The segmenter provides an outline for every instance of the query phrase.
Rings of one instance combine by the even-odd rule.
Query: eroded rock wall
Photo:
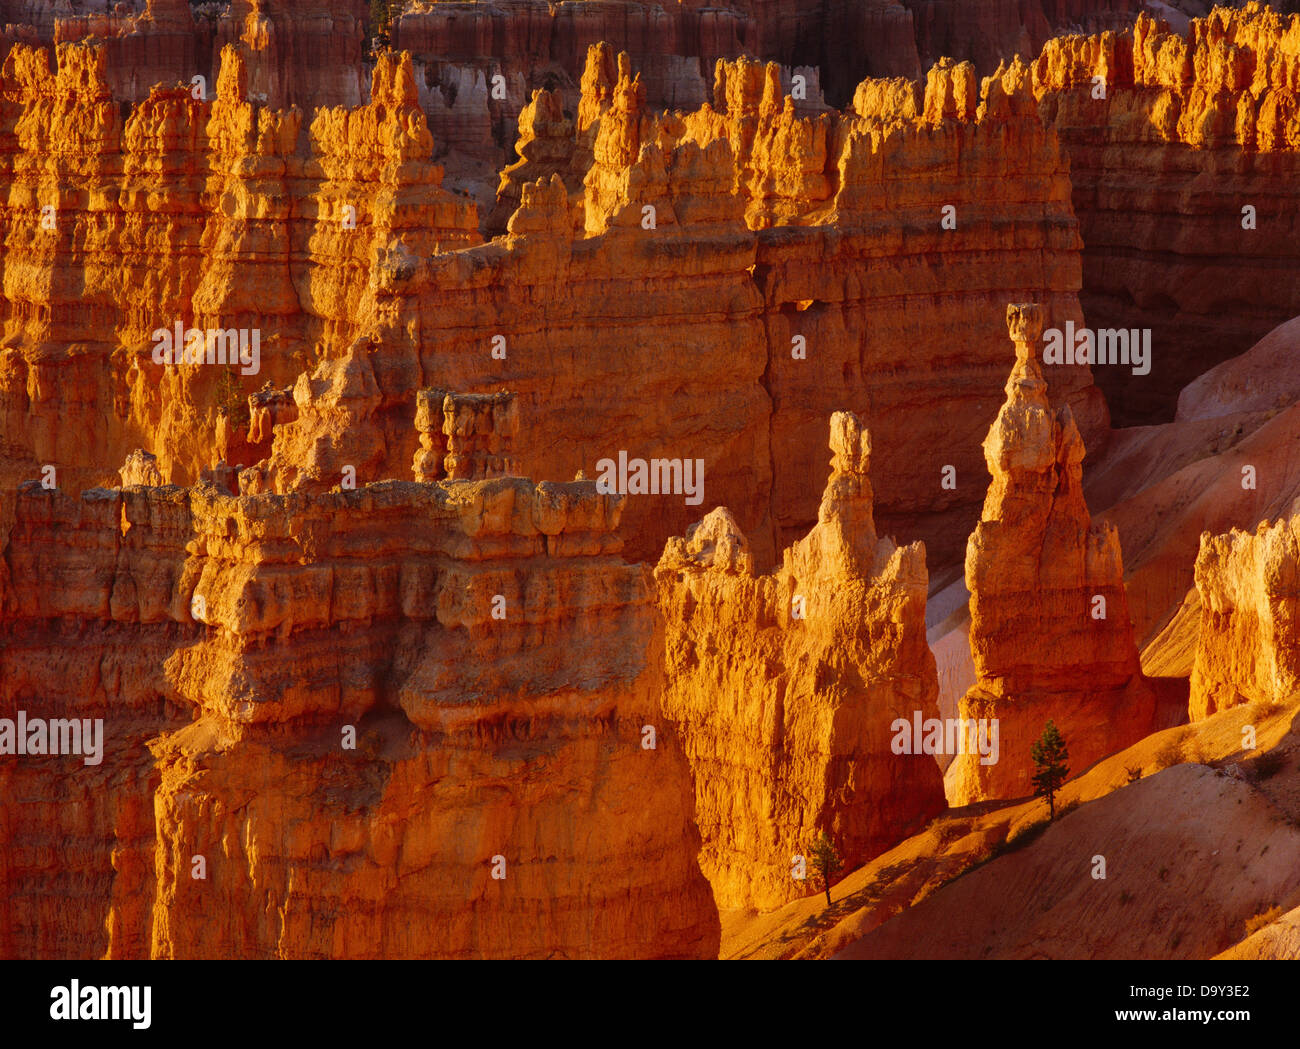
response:
[[[1098,368],[1095,373],[1119,425],[1167,421],[1173,417],[1179,390],[1205,370],[1246,350],[1279,323],[1300,313],[1300,221],[1295,192],[1300,182],[1300,144],[1296,130],[1300,112],[1300,20],[1251,4],[1243,11],[1221,9],[1191,22],[1186,37],[1144,14],[1130,31],[1051,40],[1032,67],[1044,118],[1055,127],[1070,164],[1074,206],[1085,245],[1081,302],[1091,328],[1151,329],[1150,374],[1136,375],[1128,368]]]
[[[356,106],[366,101],[362,46],[368,17],[364,0],[236,0],[223,4],[192,5],[185,0],[139,0],[134,4],[41,5],[55,17],[28,23],[35,29],[33,43],[55,44],[95,39],[102,42],[108,54],[107,81],[116,100],[138,102],[148,98],[154,85],[190,84],[195,75],[204,78],[210,93],[220,70],[222,49],[229,44],[243,44],[249,57],[250,91],[254,100],[280,109],[295,104],[309,111],[316,106]]]
[[[1296,617],[1300,596],[1300,515],[1260,523],[1253,533],[1234,530],[1225,535],[1203,534],[1194,574],[1201,605],[1200,627],[1191,679],[1189,715],[1195,721],[1244,702],[1287,703],[1300,691],[1300,620]]]
[[[716,910],[698,866],[689,772],[672,726],[661,717],[662,650],[648,570],[617,558],[619,498],[598,495],[593,481],[559,485],[502,479],[422,485],[400,482],[328,495],[233,497],[209,488],[91,489],[78,499],[29,484],[19,494],[3,563],[2,715],[103,718],[106,743],[102,765],[83,768],[78,757],[9,757],[0,768],[6,797],[30,799],[4,809],[3,953],[7,956],[140,957],[715,957],[719,936]]]
[[[219,414],[265,384],[288,385],[321,356],[339,356],[361,330],[361,301],[376,267],[389,262],[391,245],[428,254],[480,241],[473,205],[443,190],[409,67],[390,55],[376,65],[370,105],[354,109],[320,109],[309,122],[298,109],[272,110],[249,100],[249,72],[242,52],[229,48],[213,101],[201,103],[183,88],[160,90],[126,113],[113,99],[104,75],[105,51],[89,45],[63,44],[55,71],[45,50],[15,46],[0,73],[0,213],[3,349],[0,401],[6,418],[3,478],[11,487],[53,464],[66,488],[110,483],[127,452],[139,446],[157,454],[166,480],[188,483],[215,462]],[[183,330],[258,333],[259,353],[237,363],[207,358],[202,365],[160,361],[158,330],[170,340],[177,324]]]
[[[1041,299],[1058,324],[1083,322],[1077,308],[1078,244],[1064,163],[1038,118],[1023,65],[980,85],[969,66],[938,68],[923,96],[901,101],[892,81],[872,86],[859,113],[800,115],[781,89],[781,70],[744,63],[719,68],[714,103],[686,115],[654,113],[631,63],[597,47],[590,56],[583,104],[573,122],[548,132],[548,162],[532,169],[544,182],[510,220],[508,236],[483,247],[421,261],[409,276],[381,277],[375,295],[376,339],[390,348],[376,376],[391,477],[410,462],[409,391],[423,384],[479,392],[515,390],[542,439],[522,456],[523,469],[532,475],[569,476],[625,449],[631,457],[704,458],[706,504],[730,506],[762,566],[813,524],[825,469],[817,451],[825,416],[841,407],[870,413],[879,436],[880,518],[897,535],[933,542],[939,560],[958,560],[951,524],[973,522],[981,496],[978,442],[994,412],[1003,350],[987,334],[1003,307],[989,277]],[[629,552],[644,559],[671,532],[683,533],[697,514],[683,499],[632,500],[627,511]],[[1106,412],[1085,368],[1052,367],[1053,397],[1072,405],[1085,432],[1101,441]],[[622,398],[608,396],[628,373],[638,376],[635,410]],[[943,486],[945,465],[956,468],[956,487]],[[351,429],[338,439],[359,444],[369,439]],[[524,187],[507,177],[501,199]],[[957,228],[942,226],[949,205]]]
[[[471,392],[516,389],[543,440],[520,463],[533,476],[570,476],[609,453],[705,457],[709,503],[731,505],[764,563],[814,521],[819,488],[817,420],[838,407],[873,409],[883,441],[881,518],[896,532],[933,541],[940,558],[957,557],[944,523],[971,519],[977,500],[970,437],[985,426],[997,380],[996,350],[978,335],[995,307],[988,272],[1077,321],[1078,250],[1063,164],[1026,100],[1024,76],[1015,70],[984,86],[992,102],[979,112],[968,66],[936,72],[920,112],[895,111],[876,101],[862,114],[800,116],[780,88],[781,73],[742,66],[719,74],[725,113],[708,106],[683,118],[651,112],[629,63],[596,63],[560,177],[570,179],[563,201],[536,192],[502,241],[461,253],[478,239],[473,205],[441,189],[409,64],[386,58],[376,68],[370,105],[359,109],[273,110],[248,100],[248,67],[232,50],[211,104],[179,88],[157,93],[123,118],[103,78],[103,51],[64,44],[57,73],[40,50],[15,48],[7,60],[0,131],[8,190],[4,262],[8,471],[12,484],[54,464],[65,487],[111,482],[123,458],[137,446],[157,455],[165,480],[187,483],[221,459],[220,416],[246,426],[240,401],[268,381],[281,389],[364,340],[383,349],[375,375],[377,428],[352,438],[383,450],[377,459],[338,448],[338,463],[375,466],[362,482],[405,475],[414,448],[412,391],[434,385]],[[152,335],[175,325],[262,332],[260,371],[154,363]],[[694,516],[686,505],[646,506],[629,507],[629,550],[644,558]],[[1057,386],[1092,433],[1105,419],[1085,368],[1068,370]],[[938,433],[903,425],[939,392],[961,391]],[[654,413],[630,413],[607,391],[621,388],[631,366]],[[925,304],[943,300],[956,312],[942,322]],[[965,78],[961,105],[946,103],[956,76]],[[957,489],[940,487],[942,466],[957,468]],[[942,208],[957,208],[956,230],[941,229]],[[90,193],[91,187],[118,184],[125,193]],[[1022,222],[1027,207],[1046,221]]]

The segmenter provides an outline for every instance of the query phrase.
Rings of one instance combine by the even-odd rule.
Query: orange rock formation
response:
[[[394,476],[410,462],[410,377],[447,388],[485,392],[509,385],[535,422],[536,444],[521,452],[521,469],[532,475],[569,476],[624,448],[632,455],[706,459],[707,502],[730,506],[762,566],[815,522],[820,480],[819,432],[831,410],[873,407],[882,523],[957,557],[950,522],[973,522],[978,501],[976,445],[993,413],[1001,350],[984,334],[1001,309],[987,274],[1044,301],[1053,318],[1081,321],[1074,298],[1079,247],[1068,205],[1068,179],[1052,138],[1038,120],[1023,66],[983,85],[988,104],[946,112],[938,102],[897,113],[879,102],[865,115],[799,117],[778,99],[774,68],[722,67],[715,106],[679,116],[652,114],[629,63],[593,50],[568,158],[561,159],[556,144],[565,126],[548,133],[550,161],[537,174],[562,179],[578,207],[545,186],[510,219],[510,236],[472,251],[434,257],[375,294],[374,316],[388,363],[377,377],[383,402],[402,408],[385,425],[390,450],[378,476]],[[667,499],[628,505],[629,553],[642,558],[692,521],[690,507]],[[1073,406],[1087,433],[1100,435],[1106,416],[1085,368],[1053,368],[1054,397]],[[638,376],[642,412],[597,391],[619,388],[629,369]],[[920,407],[944,398],[953,409],[933,431],[917,425]],[[937,100],[955,75],[944,70],[930,89]],[[944,206],[956,208],[957,230],[941,228]],[[938,297],[947,305],[944,319],[923,306]],[[958,472],[955,489],[940,483],[948,464]],[[589,141],[593,159],[585,170],[579,157]],[[711,422],[719,412],[730,421],[724,433]],[[489,352],[499,336],[506,359]]]
[[[1295,366],[1300,339],[1300,318],[1281,325],[1244,354],[1211,369],[1181,392],[1175,421],[1159,426],[1119,430],[1086,477],[1089,506],[1106,508],[1102,515],[1119,529],[1125,556],[1126,588],[1136,637],[1143,648],[1168,625],[1190,591],[1195,596],[1194,568],[1203,532],[1224,533],[1235,528],[1252,532],[1260,521],[1286,516],[1300,493],[1300,475],[1292,449],[1300,438],[1300,375]],[[1184,679],[1191,673],[1191,658],[1185,658],[1179,673]],[[1183,648],[1188,657],[1195,649],[1194,634]]]
[[[1293,19],[1251,3],[1243,10],[1219,9],[1191,23],[1185,38],[1144,13],[1130,32],[1049,40],[1034,65],[1035,91],[1069,158],[1075,208],[1085,243],[1082,304],[1093,328],[1152,328],[1151,373],[1137,377],[1125,368],[1097,368],[1097,377],[1117,419],[1126,425],[1170,419],[1180,389],[1207,368],[1244,351],[1278,323],[1300,313],[1300,284],[1290,278],[1299,263],[1300,220],[1295,187],[1300,184],[1300,142],[1295,135],[1300,42]]]
[[[985,763],[977,752],[960,755],[952,764],[950,798],[957,806],[986,798],[1008,798],[1032,794],[1030,748],[1048,720],[1053,720],[1068,744],[1071,770],[1077,772],[1151,732],[1156,702],[1140,673],[1123,584],[1122,555],[1114,526],[1092,522],[1082,493],[1081,470],[1085,449],[1069,409],[1052,410],[1036,354],[1043,321],[1037,304],[1008,305],[1007,320],[1017,359],[1006,388],[1007,398],[983,445],[992,478],[981,519],[966,548],[966,583],[971,595],[970,642],[977,680],[958,705],[961,719],[999,719],[1000,752],[996,763]]]
[[[593,481],[556,484],[503,479],[417,484],[398,482],[324,495],[223,496],[210,488],[140,487],[89,490],[78,499],[30,483],[18,494],[0,588],[4,637],[0,714],[103,719],[103,764],[85,767],[76,756],[0,763],[3,796],[46,800],[4,810],[5,863],[0,866],[0,954],[8,956],[213,957],[468,957],[717,956],[719,918],[698,864],[689,770],[672,725],[659,714],[663,644],[646,569],[617,558],[620,497],[598,495]]]
[[[1228,756],[1247,715],[1279,741],[1299,686],[1295,327],[1279,328],[1247,355],[1191,378],[1295,313],[1300,25],[1253,5],[1191,21],[1183,37],[1121,0],[846,0],[653,3],[409,3],[374,56],[363,0],[235,0],[223,10],[168,0],[88,8],[78,0],[0,0],[0,719],[68,719],[104,729],[95,754],[0,756],[0,957],[717,957],[725,914],[805,906],[814,836],[829,831],[846,865],[883,878],[810,953],[899,953],[996,875],[915,903],[1036,805],[982,807],[952,844],[930,820],[955,805],[1029,795],[1031,744],[1051,718],[1068,740],[1075,801],[1108,793],[1123,747],[1156,747],[1172,693],[1141,675],[1136,636],[1189,694],[1195,739]],[[1185,385],[1173,423],[1116,433],[1089,365],[1039,363],[1042,328],[1153,328],[1151,372],[1096,367],[1123,420],[1158,419]],[[996,725],[994,754],[933,754],[898,733],[942,713]],[[996,908],[953,951],[1026,954],[1078,916],[1071,905],[1001,937]],[[1243,939],[1255,890],[1237,886],[1228,929],[1205,929],[1185,950],[1284,953],[1292,926]],[[1011,875],[1033,884],[1068,850],[1059,824]],[[1173,776],[1209,804],[1243,793],[1206,770]],[[650,492],[606,476],[629,460],[653,463]],[[1294,887],[1289,837],[1265,884],[1280,895]],[[1123,805],[1109,803],[1083,823],[1119,837]],[[1009,299],[1016,362],[1009,382],[999,320]],[[1165,788],[1143,785],[1146,819],[1168,818]],[[1026,61],[1060,23],[1104,33],[1055,39]]]
[[[165,480],[190,483],[246,439],[217,427],[243,425],[240,397],[265,383],[288,387],[320,362],[377,349],[373,424],[339,436],[344,446],[315,456],[372,470],[360,482],[405,476],[415,450],[413,390],[430,386],[487,393],[508,384],[534,422],[535,443],[520,451],[520,471],[535,476],[570,476],[623,446],[633,455],[706,458],[709,503],[731,505],[763,565],[816,520],[820,420],[839,407],[873,408],[884,525],[956,559],[952,522],[971,523],[978,500],[976,441],[992,412],[1000,351],[984,333],[1005,290],[1043,300],[1054,318],[1077,321],[1078,247],[1062,159],[1034,113],[1023,68],[983,84],[987,103],[976,112],[967,71],[961,110],[939,103],[955,72],[932,76],[929,107],[872,102],[864,114],[800,117],[778,98],[779,75],[744,65],[719,74],[724,113],[707,106],[682,118],[649,112],[626,60],[615,72],[597,53],[572,142],[580,163],[558,172],[581,197],[576,211],[541,187],[522,203],[506,239],[462,252],[478,240],[473,206],[441,188],[409,63],[392,57],[378,63],[368,107],[319,110],[312,119],[249,102],[247,60],[229,49],[214,101],[205,105],[180,89],[157,92],[123,120],[104,80],[102,50],[63,44],[56,75],[41,51],[15,46],[3,68],[0,177],[10,185],[3,278],[7,349],[0,396],[17,445],[3,466],[11,485],[54,465],[65,487],[109,483],[135,447],[156,454]],[[262,332],[260,373],[152,364],[152,335],[175,324]],[[628,507],[629,552],[646,558],[691,521],[689,507],[665,501]],[[1053,395],[1073,405],[1087,433],[1101,432],[1105,412],[1085,369],[1058,369]],[[632,413],[608,394],[631,368],[655,411]],[[918,407],[945,398],[950,406],[938,430],[917,429]],[[941,229],[942,208],[956,208],[957,229]],[[42,229],[45,206],[57,207],[55,229]],[[957,468],[956,488],[939,483],[946,465]],[[63,155],[76,156],[76,175],[60,174]],[[732,422],[724,435],[710,422],[720,410]],[[924,304],[944,301],[943,318]]]
[[[290,385],[325,346],[347,347],[361,330],[360,303],[370,286],[401,270],[403,253],[436,251],[480,241],[471,205],[442,190],[409,67],[390,55],[376,65],[370,105],[353,110],[322,109],[306,124],[298,110],[273,111],[248,100],[248,74],[242,52],[229,48],[213,102],[202,103],[180,88],[157,92],[123,118],[104,81],[104,50],[65,43],[53,74],[44,51],[14,46],[0,71],[0,180],[7,189],[0,274],[5,336],[0,402],[11,427],[0,475],[11,487],[54,464],[61,484],[72,489],[113,482],[126,453],[140,446],[156,455],[166,480],[189,483],[217,461],[218,415],[268,380]],[[157,363],[155,332],[175,326],[260,332],[258,369]]]
[[[1300,621],[1297,617],[1297,602],[1300,598],[1300,513],[1286,519],[1261,522],[1253,534],[1234,530],[1226,535],[1203,534],[1194,572],[1201,606],[1200,627],[1191,679],[1189,714],[1194,721],[1241,703],[1260,701],[1267,703],[1291,702],[1300,692]]]
[[[727,510],[719,507],[681,537],[670,540],[655,572],[667,633],[664,714],[680,731],[695,782],[696,818],[705,844],[700,862],[721,908],[770,908],[805,894],[815,885],[792,874],[820,830],[830,831],[850,868],[864,862],[922,826],[945,807],[938,765],[925,754],[899,754],[891,748],[894,719],[937,716],[935,666],[925,641],[924,612],[927,580],[924,545],[899,546],[877,535],[872,516],[871,437],[852,413],[836,413],[831,420],[832,469],[815,526],[807,537],[785,550],[781,567],[772,575],[756,575],[746,539]]]
[[[195,11],[186,0],[146,0],[142,10],[134,11],[122,3],[107,11],[53,18],[52,28],[37,35],[40,43],[56,43],[102,40],[109,56],[108,77],[115,98],[134,102],[146,100],[155,85],[189,84],[195,75],[203,76],[210,88],[220,69],[222,48],[238,42],[244,44],[250,60],[250,91],[255,100],[274,106],[360,105],[365,96],[361,61],[367,9],[362,0],[234,0],[220,8]]]

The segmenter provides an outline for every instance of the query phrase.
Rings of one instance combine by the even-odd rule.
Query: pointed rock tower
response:
[[[1153,728],[1156,699],[1141,675],[1123,583],[1122,555],[1117,530],[1107,522],[1093,522],[1083,496],[1081,477],[1085,449],[1069,408],[1052,409],[1036,352],[1043,325],[1038,304],[1010,304],[1006,316],[1016,355],[1003,406],[982,445],[992,478],[979,524],[968,541],[965,569],[971,612],[970,641],[977,680],[959,705],[961,718],[998,720],[996,755],[960,754],[949,769],[948,796],[953,805],[1033,794],[1030,748],[1051,718],[1067,742],[1071,775],[1148,734]]]
[[[935,661],[925,641],[926,566],[923,543],[901,547],[875,533],[869,477],[870,437],[855,415],[839,411],[831,419],[832,466],[816,524],[807,536],[786,550],[781,568],[756,577],[746,539],[727,510],[719,506],[681,537],[671,539],[655,572],[665,629],[666,678],[663,709],[684,743],[694,780],[696,817],[703,841],[700,862],[720,907],[772,908],[816,890],[809,860],[803,881],[795,873],[820,830],[829,831],[849,872],[918,830],[944,809],[942,779],[933,756],[893,752],[895,721],[938,716]]]

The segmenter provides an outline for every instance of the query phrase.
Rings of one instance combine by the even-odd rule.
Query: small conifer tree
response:
[[[828,908],[831,903],[829,884],[831,879],[842,867],[842,861],[836,850],[833,842],[826,832],[822,831],[809,852],[813,867],[822,882],[826,897]]]
[[[1031,747],[1031,756],[1035,769],[1032,779],[1035,797],[1044,797],[1049,805],[1049,819],[1054,820],[1055,810],[1054,806],[1055,796],[1068,775],[1069,769],[1065,762],[1069,758],[1066,744],[1053,722],[1049,719],[1040,738]]]

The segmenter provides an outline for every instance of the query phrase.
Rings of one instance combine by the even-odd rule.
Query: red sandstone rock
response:
[[[599,495],[593,482],[555,484],[503,479],[421,485],[396,483],[318,496],[224,496],[209,488],[93,489],[77,499],[30,484],[14,506],[0,591],[5,644],[0,650],[0,715],[102,717],[107,741],[101,766],[82,766],[78,757],[0,763],[5,795],[48,799],[5,815],[6,863],[0,866],[0,952],[7,956],[212,957],[716,957],[719,919],[698,865],[689,773],[672,725],[659,714],[662,647],[646,570],[617,558],[618,497]],[[204,857],[206,878],[193,879],[193,857]]]
[[[1058,132],[1092,158],[1082,124],[1092,71],[1118,85],[1099,136],[1148,159],[1169,147],[1190,172],[1214,173],[1226,149],[1286,162],[1295,111],[1295,43],[1271,16],[1218,14],[1193,24],[1189,44],[1141,20],[1131,38],[1080,38],[976,74],[1038,20],[1036,6],[982,8],[926,80],[865,80],[840,113],[819,99],[822,81],[845,98],[844,71],[697,56],[738,54],[731,38],[793,25],[866,25],[879,31],[856,59],[883,73],[918,75],[910,13],[893,1],[790,12],[788,5],[753,3],[749,13],[607,4],[513,6],[503,21],[518,68],[485,63],[496,43],[486,11],[435,4],[401,20],[438,46],[379,57],[365,98],[357,4],[234,3],[211,41],[182,4],[51,25],[57,70],[39,48],[13,47],[0,70],[0,715],[31,703],[56,715],[102,716],[115,724],[104,769],[73,779],[59,769],[0,769],[0,794],[42,799],[36,811],[5,818],[0,955],[88,952],[115,956],[711,955],[718,919],[695,856],[723,906],[771,906],[807,891],[788,876],[814,829],[831,829],[851,864],[865,862],[942,804],[938,770],[929,758],[887,750],[893,717],[938,712],[933,658],[923,644],[927,567],[922,546],[877,539],[875,517],[905,542],[923,536],[950,562],[980,495],[977,438],[995,410],[1004,354],[990,312],[1010,294],[1044,301],[1048,321],[1081,321],[1080,251],[1123,256],[1128,241],[1080,240]],[[1150,729],[1113,532],[1090,521],[1079,483],[1081,432],[1100,446],[1107,416],[1085,366],[1045,369],[1026,340],[988,443],[995,481],[971,545],[972,642],[979,682],[964,696],[964,717],[1001,716],[999,766],[958,763],[959,801],[1026,791],[1028,743],[1052,715],[1070,742],[1074,770]],[[1287,603],[1290,548],[1271,534],[1207,542],[1194,712],[1293,688]],[[1189,390],[1201,437],[1223,411],[1262,422],[1241,449],[1285,465],[1290,405],[1260,362]],[[513,474],[572,477],[617,454],[702,459],[708,486],[701,508],[675,495],[602,495],[593,485],[523,482]],[[263,331],[263,368],[154,365],[154,329],[250,328]],[[444,186],[443,155],[461,187],[514,134],[521,159],[502,173],[481,244],[478,215]],[[1127,456],[1165,447],[1172,461],[1191,456],[1205,521],[1244,513],[1190,448],[1119,438]],[[874,509],[867,442],[853,415],[834,415],[830,482],[820,450],[825,416],[841,406],[871,413],[881,500]],[[1109,207],[1144,210],[1103,149],[1095,185]],[[183,86],[202,53],[230,41],[205,101]],[[620,17],[644,46],[586,46]],[[1125,541],[1158,500],[1116,509]],[[187,876],[194,850],[213,865],[203,898]],[[340,718],[359,727],[362,754],[335,747]],[[655,579],[658,614],[644,560],[675,530]],[[499,846],[517,881],[485,873]],[[1237,294],[1257,277],[1222,278],[1215,294]],[[53,493],[29,482],[49,464],[59,477]],[[1088,622],[1088,599],[1104,596],[1108,621]],[[794,591],[809,590],[807,621],[792,616]],[[507,99],[487,94],[488,74],[507,76]],[[823,53],[842,55],[852,34],[833,34]],[[1262,161],[1257,184],[1286,200]],[[1169,542],[1158,557],[1173,567],[1183,546]]]
[[[1143,14],[1130,33],[1052,40],[1034,64],[1035,90],[1070,159],[1074,204],[1085,243],[1082,304],[1092,327],[1152,328],[1151,373],[1139,377],[1126,368],[1097,368],[1097,376],[1118,421],[1128,425],[1171,419],[1178,391],[1207,368],[1247,349],[1278,323],[1300,313],[1300,284],[1276,274],[1295,269],[1300,230],[1294,187],[1300,183],[1300,160],[1293,134],[1296,68],[1300,67],[1300,44],[1288,19],[1250,3],[1244,11],[1219,10],[1192,22],[1186,40]],[[1105,99],[1094,98],[1096,75],[1105,78]],[[1243,228],[1245,206],[1255,209],[1251,229]]]
[[[0,275],[5,297],[6,361],[0,392],[6,418],[32,414],[0,472],[11,484],[37,475],[41,464],[54,464],[68,487],[112,482],[122,460],[149,432],[164,478],[188,481],[217,461],[217,402],[225,378],[218,367],[162,366],[153,361],[153,331],[184,327],[260,330],[260,370],[230,377],[247,394],[266,382],[291,385],[324,343],[339,357],[359,333],[361,298],[391,270],[394,251],[437,252],[480,240],[472,205],[442,190],[408,64],[391,55],[376,63],[372,104],[353,110],[321,109],[305,128],[298,110],[274,111],[249,101],[246,60],[232,47],[212,101],[202,104],[181,88],[157,91],[123,118],[105,79],[103,49],[65,43],[54,73],[44,52],[16,46],[0,71],[0,179],[8,188]],[[41,228],[48,207],[53,229]]]

